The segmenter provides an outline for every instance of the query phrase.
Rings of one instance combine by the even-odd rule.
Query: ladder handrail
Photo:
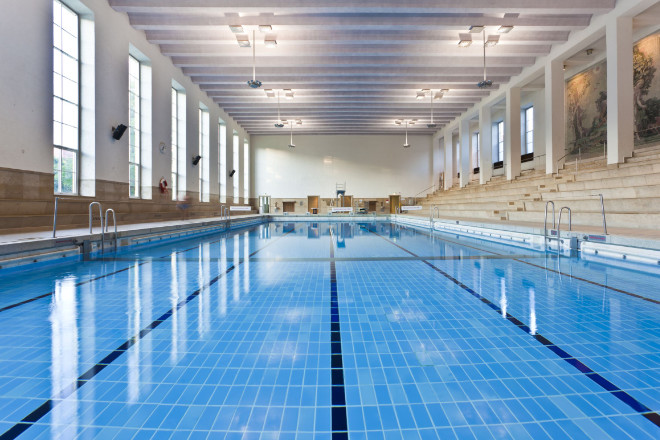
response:
[[[53,233],[52,237],[55,238],[56,238],[57,221],[58,205],[59,197],[55,197],[54,208],[53,227]]]
[[[603,195],[602,193],[597,195],[600,197],[601,205],[601,211],[602,215],[603,227],[604,235],[607,235],[607,230],[605,214],[604,201]]]
[[[559,217],[557,227],[557,238],[559,242],[560,236],[560,232],[562,213],[565,209],[566,210],[568,211],[569,219],[569,232],[572,231],[572,215],[571,208],[567,206],[563,206],[565,207],[561,207],[559,213]]]
[[[105,212],[105,221],[104,219],[105,227],[105,231],[107,234],[108,230],[108,213],[112,213],[112,216],[114,228],[114,249],[116,253],[117,247],[117,241],[118,239],[117,230],[116,215],[114,210],[112,209],[107,209]]]
[[[104,241],[105,236],[104,231],[104,221],[103,216],[102,207],[101,203],[94,201],[89,204],[88,213],[89,211],[89,233],[91,234],[93,233],[92,222],[92,216],[93,206],[96,205],[99,207],[99,214],[101,225],[101,248],[103,254],[104,248]]]
[[[556,226],[555,219],[555,205],[553,201],[547,201],[545,206],[544,225],[544,236],[547,237],[547,223],[548,205],[550,204],[552,205],[553,223],[553,230]]]

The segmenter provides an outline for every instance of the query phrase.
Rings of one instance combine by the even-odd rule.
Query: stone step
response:
[[[660,197],[644,197],[646,198],[608,199],[604,199],[604,204],[606,213],[660,213]],[[601,212],[600,199],[597,197],[579,198],[571,199],[563,198],[553,200],[555,204],[555,210],[557,211],[564,206],[568,206],[574,213]],[[541,212],[545,211],[546,201],[531,201],[529,202],[524,202],[524,210]]]
[[[660,230],[660,213],[606,213],[606,222],[608,227],[635,228],[643,229]],[[602,226],[602,215],[599,213],[586,213],[581,212],[572,214],[572,224],[596,227],[598,228]],[[522,211],[518,212],[508,212],[508,220],[518,222],[529,222],[542,223],[544,219],[544,213],[535,211]]]

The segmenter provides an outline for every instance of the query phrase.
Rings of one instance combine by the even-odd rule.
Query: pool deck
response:
[[[24,232],[0,235],[0,255],[69,246],[87,240],[100,240],[101,236],[97,225],[91,235],[88,228],[63,229],[58,231],[55,239],[51,231]],[[221,225],[226,220],[221,217],[118,225],[117,229],[119,237],[154,234]],[[660,250],[660,230],[647,230],[632,228],[608,228],[607,243],[656,250]],[[503,221],[484,221],[480,219],[441,218],[434,221],[449,224],[459,224],[469,226],[540,235],[544,234],[543,223]],[[276,215],[268,214],[267,217],[279,220],[304,221],[316,220],[321,221],[343,220],[360,221],[368,221],[374,219],[374,215]],[[575,225],[570,233],[562,229],[562,238],[569,235],[581,238],[590,235],[603,236],[603,228]],[[428,220],[427,216],[405,215],[390,215],[376,215],[379,220],[402,219]],[[233,216],[230,221],[249,220],[264,217],[259,214]]]

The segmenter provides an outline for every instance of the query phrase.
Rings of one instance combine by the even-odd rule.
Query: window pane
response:
[[[67,55],[62,55],[62,73],[65,77],[77,82],[78,80],[78,71],[79,65],[77,60]]]
[[[74,173],[70,173],[62,172],[61,175],[61,188],[60,192],[65,193],[73,193],[74,191],[74,178],[75,174]]]
[[[54,1],[53,4],[53,22],[58,26],[62,25],[61,24],[61,16],[62,10],[61,12],[62,7],[60,2],[58,1]]]
[[[61,122],[62,122],[62,100],[59,98],[55,97],[54,99],[53,110],[53,117],[54,121]]]
[[[78,32],[78,16],[71,10],[64,5],[62,8],[62,28],[68,33],[77,38]]]
[[[72,149],[77,150],[78,148],[78,132],[77,128],[66,125],[62,125],[62,146]]]
[[[62,80],[62,98],[72,103],[77,104],[78,102],[78,84],[66,78]]]
[[[66,32],[62,32],[62,48],[63,52],[67,54],[76,59],[78,58],[78,42],[77,38]]]
[[[53,127],[53,141],[54,145],[62,145],[62,128],[61,123],[58,122],[54,122]]]
[[[76,127],[78,126],[78,106],[69,102],[63,101],[62,104],[62,117],[64,123],[71,126]]]
[[[53,43],[54,47],[58,49],[62,49],[62,32],[60,27],[56,26],[54,26],[53,31]]]
[[[53,49],[54,72],[59,74],[62,73],[62,62],[61,58],[62,56],[60,51],[56,49]]]

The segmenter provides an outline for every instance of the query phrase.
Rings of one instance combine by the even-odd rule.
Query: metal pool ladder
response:
[[[105,213],[105,221],[104,219],[105,227],[105,231],[107,234],[108,230],[108,214],[112,212],[112,217],[114,229],[114,250],[116,253],[117,247],[117,242],[118,238],[117,231],[117,227],[115,211],[112,209],[107,209]]]
[[[568,232],[572,231],[572,215],[570,207],[566,206],[560,208],[558,224],[557,225],[557,239],[559,242],[560,236],[560,232],[562,213],[565,210],[569,211],[568,212],[569,220]]]
[[[92,222],[93,218],[92,214],[93,210],[93,206],[98,206],[99,210],[99,216],[101,224],[101,252],[104,252],[104,241],[105,236],[104,231],[104,221],[102,209],[102,205],[98,202],[91,202],[88,209],[89,215],[89,233],[92,234],[93,232],[93,226]]]
[[[437,212],[437,216],[438,220],[440,216],[439,206],[435,205],[433,205],[431,206],[431,210],[430,223],[431,229],[434,229],[434,223],[435,215]]]
[[[544,225],[544,238],[547,238],[547,223],[548,209],[548,205],[552,205],[552,215],[553,221],[552,225],[553,229],[556,227],[555,218],[555,205],[553,201],[547,201],[545,206]]]

